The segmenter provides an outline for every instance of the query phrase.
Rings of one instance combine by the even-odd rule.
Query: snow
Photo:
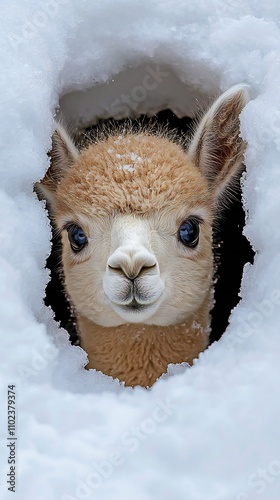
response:
[[[280,146],[280,4],[275,0],[245,2],[240,0],[181,0],[175,3],[171,0],[79,0],[50,0],[43,2],[10,0],[1,5],[1,120],[0,262],[1,320],[1,401],[0,426],[3,447],[1,451],[1,499],[11,498],[7,489],[7,384],[16,384],[17,410],[17,498],[32,500],[134,499],[139,500],[229,500],[278,499],[280,490],[279,364],[280,280],[279,186],[280,182],[279,150]],[[49,273],[43,268],[50,249],[50,228],[44,208],[33,193],[33,183],[42,177],[48,166],[47,152],[50,147],[54,113],[60,101],[63,112],[74,125],[92,123],[98,118],[136,116],[144,112],[150,114],[168,107],[181,116],[195,113],[198,104],[241,82],[250,84],[252,98],[241,115],[242,134],[248,143],[246,158],[247,172],[242,181],[247,218],[245,233],[256,251],[255,265],[245,267],[241,290],[242,301],[232,313],[229,326],[222,339],[201,355],[193,368],[175,367],[149,390],[125,388],[117,381],[93,371],[85,371],[86,356],[82,349],[69,345],[67,333],[58,328],[43,300]]]
[[[135,170],[135,166],[131,164],[124,164],[126,165],[122,165],[118,167],[118,170],[121,170],[129,172],[134,172]]]
[[[116,163],[117,169],[120,170],[127,172],[134,172],[139,165],[143,163],[143,159],[138,155],[133,152],[129,152],[131,153],[120,154],[116,153],[115,156],[118,159],[123,160],[128,159],[132,161],[134,163],[123,164],[119,165],[117,161]]]

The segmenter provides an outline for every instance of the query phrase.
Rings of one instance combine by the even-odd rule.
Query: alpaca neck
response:
[[[115,327],[103,327],[96,324],[83,317],[77,317],[81,344],[88,355],[89,362],[87,368],[94,368],[108,375],[119,379],[129,386],[139,385],[144,386],[151,386],[161,375],[167,371],[168,364],[186,362],[192,365],[194,359],[207,347],[208,333],[208,307],[203,306],[192,320],[183,323],[164,327],[155,325],[135,324],[126,324]]]

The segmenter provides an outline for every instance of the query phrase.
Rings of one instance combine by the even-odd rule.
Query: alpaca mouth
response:
[[[129,310],[134,311],[143,310],[148,308],[156,303],[158,299],[158,297],[147,298],[147,296],[137,295],[134,293],[129,293],[124,299],[119,301],[117,300],[112,300],[111,298],[111,302],[115,305],[123,309],[124,310]]]
[[[157,299],[147,302],[143,303],[139,302],[135,296],[132,296],[130,301],[123,303],[119,302],[117,303],[111,300],[111,305],[117,314],[127,322],[137,323],[145,321],[151,317],[156,311],[160,305],[160,301]]]
[[[133,299],[130,303],[123,305],[118,305],[121,307],[125,310],[136,311],[142,311],[146,309],[151,305],[155,303],[143,304],[139,303],[134,297]]]
[[[129,323],[141,323],[147,321],[157,310],[161,302],[157,300],[144,304],[139,303],[134,297],[129,303],[125,304],[115,303],[111,301],[111,305],[113,309],[118,315],[120,317],[124,320]]]
[[[112,308],[121,318],[128,322],[136,322],[145,321],[153,315],[161,304],[161,298],[164,287],[160,280],[156,277],[149,277],[149,279],[141,280],[138,279],[134,280],[113,280],[111,279],[105,280],[104,287],[104,291],[105,295],[109,301]],[[151,282],[151,278],[154,280]]]
[[[146,308],[154,304],[159,298],[161,296],[162,290],[159,289],[153,290],[141,287],[135,282],[130,280],[130,281],[125,283],[125,287],[118,293],[106,293],[106,288],[104,289],[105,293],[111,302],[116,305],[122,307],[126,309],[133,309],[137,310],[141,308]]]

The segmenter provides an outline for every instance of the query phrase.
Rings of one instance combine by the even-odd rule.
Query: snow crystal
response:
[[[116,158],[121,159],[129,158],[130,159],[134,162],[133,164],[129,164],[119,165],[117,167],[118,170],[133,172],[135,171],[135,170],[139,165],[139,164],[143,163],[143,159],[139,156],[132,152],[130,153],[126,153],[122,154],[116,153]]]
[[[118,167],[118,170],[133,172],[135,171],[135,166],[131,164],[125,164],[127,165],[122,165]]]
[[[121,144],[124,138],[122,135],[117,136],[119,137],[114,141],[114,144],[119,145]]]
[[[139,156],[132,152],[131,154],[130,152],[130,157],[133,162],[138,163],[143,163],[143,159]]]
[[[11,0],[1,4],[1,149],[1,183],[0,202],[1,224],[5,237],[0,249],[1,336],[1,402],[3,410],[7,403],[7,384],[16,384],[17,412],[17,498],[32,500],[132,499],[139,500],[232,500],[279,499],[280,484],[279,369],[280,279],[279,234],[280,196],[279,140],[280,134],[280,3],[276,0],[260,1],[183,0],[174,6],[173,0],[118,0],[98,1],[50,0],[38,3],[34,0]],[[54,128],[53,117],[58,106],[73,125],[81,126],[103,118],[148,115],[168,107],[180,116],[195,114],[198,102],[204,102],[237,83],[249,83],[252,99],[241,114],[242,134],[248,145],[245,157],[247,172],[243,179],[243,192],[247,213],[245,233],[256,250],[255,263],[245,267],[240,295],[243,299],[230,316],[230,324],[222,339],[201,355],[192,368],[170,369],[171,377],[162,377],[151,390],[125,388],[121,383],[93,370],[85,371],[86,355],[81,349],[70,345],[67,333],[60,329],[43,303],[48,274],[45,268],[45,260],[50,250],[50,227],[43,204],[33,194],[33,184],[43,176],[48,166],[48,153]],[[0,454],[2,478],[7,477],[7,451],[4,446]],[[0,411],[0,427],[5,438],[7,426],[5,411]],[[1,483],[1,499],[11,498],[5,479]],[[136,165],[142,161],[131,157],[123,163]]]

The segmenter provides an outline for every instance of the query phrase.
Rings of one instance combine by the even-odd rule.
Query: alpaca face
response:
[[[79,153],[63,129],[59,127],[54,138],[51,168],[42,184],[42,188],[50,203],[54,220],[62,235],[62,259],[66,289],[77,314],[101,326],[110,327],[128,323],[152,324],[165,326],[187,321],[193,317],[209,297],[212,277],[212,228],[213,216],[221,193],[237,172],[242,160],[244,144],[239,137],[239,114],[246,100],[246,90],[239,85],[219,98],[202,120],[188,151],[166,138],[145,133],[110,136],[106,139],[91,145]]]
[[[203,303],[211,285],[212,267],[211,230],[213,198],[209,193],[205,179],[188,158],[180,146],[172,143],[165,138],[129,134],[121,138],[110,137],[107,141],[98,143],[81,153],[73,167],[67,171],[57,189],[56,224],[62,231],[62,259],[67,292],[79,314],[102,326],[117,326],[124,323],[137,323],[167,325],[187,320]],[[129,170],[122,168],[127,156],[137,158],[137,165]],[[80,179],[78,184],[77,173]]]
[[[87,239],[87,244],[78,252],[73,251],[69,239],[69,232],[65,229],[62,236],[63,248],[62,257],[66,289],[72,300],[77,313],[102,326],[117,326],[124,323],[136,323],[168,325],[187,320],[203,303],[211,285],[212,269],[211,230],[211,210],[198,206],[195,212],[184,207],[180,210],[174,210],[143,216],[128,214],[119,214],[106,218],[89,217],[82,214],[75,218]],[[194,248],[185,245],[179,238],[178,234],[180,227],[190,216],[199,218],[199,240]],[[71,214],[63,213],[63,220],[71,218]]]

